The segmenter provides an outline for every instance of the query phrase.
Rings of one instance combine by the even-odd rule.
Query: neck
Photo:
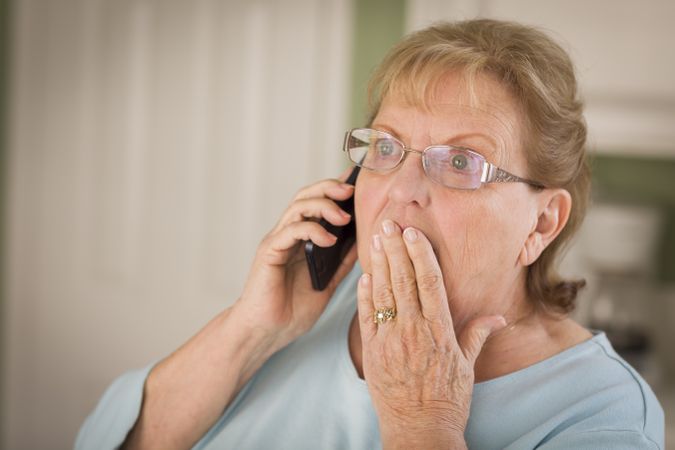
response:
[[[492,300],[477,301],[476,304],[489,305],[490,310],[481,313],[499,313],[505,318],[507,326],[491,335],[484,345],[475,365],[475,382],[484,381],[516,371],[542,360],[551,355],[556,339],[556,323],[560,321],[540,311],[528,297],[526,289],[526,271],[521,269],[511,280],[503,280],[499,287],[485,295]],[[463,317],[459,311],[452,316],[459,319],[455,324],[455,333],[460,336],[468,322],[476,317],[476,313]]]
[[[534,310],[531,314],[511,323],[501,330],[492,334],[485,344],[475,364],[475,381],[479,382],[488,380],[520,370],[551,357],[566,349],[578,344],[592,337],[589,332],[569,318],[563,317],[554,317]]]

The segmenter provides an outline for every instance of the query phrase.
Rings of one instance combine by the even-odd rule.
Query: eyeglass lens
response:
[[[448,187],[463,189],[477,189],[481,184],[481,178],[485,161],[481,155],[458,147],[446,146],[432,146],[423,151],[423,165],[425,172],[431,179]],[[346,141],[346,149],[351,160],[358,165],[367,169],[375,171],[389,171],[398,166],[405,157],[406,150],[401,142],[386,133],[377,130],[365,129],[356,129],[351,131]]]

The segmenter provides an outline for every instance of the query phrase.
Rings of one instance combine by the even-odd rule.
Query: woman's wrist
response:
[[[275,328],[263,325],[255,320],[255,315],[246,310],[236,302],[231,308],[227,310],[221,324],[224,334],[223,338],[235,343],[236,352],[235,359],[239,361],[245,372],[254,372],[270,357],[279,350],[285,347],[293,339],[288,337],[289,331],[282,328]],[[248,378],[246,373],[242,373],[243,378]]]
[[[467,449],[463,432],[442,427],[427,427],[416,425],[412,426],[391,428],[380,430],[381,434],[382,447],[384,450],[405,449]]]
[[[413,416],[412,414],[406,417],[398,417],[386,419],[380,417],[380,431],[382,444],[384,449],[406,449],[410,448],[421,449],[463,449],[467,447],[464,438],[464,427],[454,420],[447,418],[441,414],[434,414],[428,417]]]

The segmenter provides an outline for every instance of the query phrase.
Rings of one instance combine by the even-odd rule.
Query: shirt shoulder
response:
[[[476,426],[487,426],[487,422],[497,418],[487,410],[497,402],[500,417],[507,422],[500,425],[503,439],[498,446],[483,448],[520,448],[524,445],[532,448],[562,440],[599,438],[601,431],[616,437],[621,434],[644,438],[646,442],[653,442],[656,448],[663,448],[664,422],[663,411],[651,389],[635,370],[615,352],[604,333],[598,333],[587,341],[532,366],[500,378],[476,385],[472,410],[472,417],[475,411]],[[505,443],[518,443],[511,447]]]
[[[135,423],[140,412],[145,381],[156,362],[139,370],[130,371],[118,377],[107,389],[94,410],[87,418],[78,432],[74,449],[114,449],[120,446]]]

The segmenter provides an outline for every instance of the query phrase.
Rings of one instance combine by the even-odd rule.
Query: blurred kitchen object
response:
[[[662,212],[658,207],[600,203],[590,209],[580,237],[580,249],[587,266],[593,273],[595,296],[590,300],[589,327],[604,330],[617,351],[651,383],[658,384],[662,375],[662,369],[654,355],[654,342],[657,338],[653,315],[660,296],[655,280],[657,270],[656,257],[664,221]]]

